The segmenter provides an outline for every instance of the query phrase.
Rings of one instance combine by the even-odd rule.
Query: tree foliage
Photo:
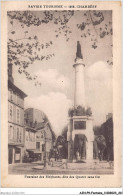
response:
[[[99,127],[98,125],[98,127],[94,127],[94,131],[96,136],[95,135],[95,140],[97,141],[99,149],[101,149],[106,148],[104,152],[105,152],[104,156],[106,160],[113,160],[114,158],[114,153],[113,155],[114,151],[113,136],[113,121],[111,117],[110,119],[109,119]]]
[[[92,114],[91,108],[89,106],[86,110],[85,107],[83,107],[79,105],[80,106],[74,107],[69,109],[68,114],[70,117],[77,116],[91,116]]]
[[[105,136],[107,146],[110,151],[110,153],[113,153],[113,146],[114,148],[113,144],[114,146],[113,141],[113,121],[111,117],[110,119],[109,119],[104,123],[102,125],[100,131],[103,136],[104,134],[104,138]]]
[[[35,20],[31,21],[31,17],[29,18],[26,13],[28,13],[26,11],[24,12],[8,12],[9,19],[11,26],[11,30],[7,44],[8,48],[8,67],[10,64],[18,66],[18,72],[21,74],[25,74],[26,78],[29,80],[34,80],[37,87],[37,85],[41,86],[41,81],[40,83],[37,79],[37,75],[33,75],[29,73],[28,68],[29,66],[33,65],[35,61],[40,61],[47,60],[51,59],[54,55],[54,53],[45,55],[43,55],[43,50],[44,50],[52,46],[54,42],[50,41],[44,44],[39,42],[37,35],[31,36],[29,34],[28,30],[22,32],[21,36],[18,39],[18,35],[16,35],[16,30],[13,26],[15,20],[18,20],[21,24],[22,22],[21,27],[24,28],[24,24],[28,26],[28,27],[31,25],[35,25]],[[25,15],[25,20],[24,18]]]
[[[59,135],[57,139],[56,145],[58,146],[59,145],[64,145],[65,141],[65,137],[61,135]]]
[[[66,159],[68,156],[68,144],[66,138],[64,136],[60,135],[61,136],[58,136],[56,144],[57,147],[59,152],[59,156],[63,159]]]
[[[69,24],[70,20],[72,20],[72,19],[75,14],[75,12],[79,12],[81,11],[65,10],[63,11],[44,11],[42,15],[40,17],[35,15],[34,12],[28,11],[24,11],[20,12],[16,11],[10,11],[9,10],[8,15],[12,21],[10,22],[13,23],[13,20],[18,20],[21,24],[23,29],[25,24],[28,27],[32,26],[30,25],[38,26],[44,24],[48,24],[49,22],[53,22],[53,24],[58,25],[58,29],[54,32],[56,32],[56,37],[58,37],[62,34],[65,36],[67,41],[69,41],[71,33],[72,33],[72,29],[70,29]],[[90,11],[83,11],[82,17],[81,20],[82,20],[81,23],[76,23],[77,27],[81,32],[81,38],[85,38],[89,36],[91,37],[91,41],[93,42],[92,46],[95,50],[97,46],[98,45],[96,45],[98,41],[97,38],[101,38],[101,39],[105,37],[113,34],[112,27],[112,21],[107,22],[109,23],[104,23],[103,27],[101,26],[102,22],[105,22],[105,15],[104,11],[95,11],[97,10],[92,11],[88,10]],[[95,44],[95,48],[94,46]]]
[[[54,53],[43,55],[42,52],[43,49],[48,49],[46,48],[50,47],[53,43],[52,39],[50,42],[43,44],[39,42],[36,33],[33,37],[28,35],[28,30],[25,31],[24,29],[33,26],[37,27],[42,25],[46,25],[49,23],[51,23],[57,27],[54,33],[56,38],[59,38],[60,36],[64,36],[67,43],[72,37],[73,32],[69,24],[70,24],[76,13],[81,11],[65,10],[66,11],[45,11],[41,12],[37,15],[35,11],[8,11],[8,16],[9,20],[8,20],[11,25],[12,30],[11,31],[11,39],[9,36],[8,43],[8,64],[12,63],[19,67],[18,71],[20,74],[24,73],[27,79],[31,80],[35,80],[35,85],[41,85],[41,83],[36,82],[37,76],[35,75],[30,75],[28,71],[28,67],[33,64],[37,60],[47,60],[51,59],[54,55]],[[81,12],[81,23],[77,22],[76,23],[77,30],[81,32],[81,39],[86,41],[86,37],[90,39],[91,46],[94,50],[98,47],[98,43],[99,39],[102,39],[107,36],[111,36],[113,32],[112,29],[112,21],[105,22],[106,17],[105,11],[96,11],[94,10],[92,11],[89,10]],[[20,23],[23,33],[23,37],[15,38],[16,32],[16,27],[14,30],[14,22],[17,21]],[[112,60],[107,59],[107,63],[112,66]],[[112,45],[109,46],[112,47]]]
[[[63,129],[61,134],[65,139],[67,142],[67,137],[68,125],[66,125]]]
[[[51,46],[52,45],[52,41],[48,43],[44,44],[40,44],[36,36],[32,37],[34,38],[30,37],[25,38],[27,37],[21,39],[17,39],[15,40],[9,39],[8,44],[8,65],[11,64],[18,65],[18,71],[20,74],[24,73],[27,79],[30,80],[36,80],[37,76],[35,75],[30,75],[28,71],[27,70],[28,67],[34,63],[34,61],[38,60],[41,61],[45,59],[45,60],[49,60],[50,58],[54,56],[54,54],[50,54],[46,56],[40,54],[40,51]],[[41,83],[35,82],[35,86],[37,84],[41,85]],[[14,32],[13,30],[12,34]]]

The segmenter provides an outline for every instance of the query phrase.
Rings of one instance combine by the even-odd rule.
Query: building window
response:
[[[35,133],[33,131],[32,136],[32,140],[34,143],[35,139]]]
[[[16,95],[14,91],[13,92],[13,96],[12,94],[13,102],[17,103],[16,102]]]
[[[13,107],[14,106],[10,105],[9,112],[9,118],[11,122],[13,119]]]
[[[42,152],[46,151],[45,150],[45,144],[42,144]]]
[[[20,121],[20,111],[17,107],[17,122],[19,125]]]
[[[32,132],[30,132],[30,141],[32,141]]]
[[[20,129],[21,133],[20,131],[21,135],[21,142],[23,142],[23,128]]]
[[[41,138],[44,138],[44,131],[41,131]]]
[[[16,127],[13,126],[13,138],[15,142],[17,140]]]
[[[14,126],[10,125],[9,132],[9,139],[12,140],[13,140],[13,127]]]
[[[40,132],[37,132],[36,138],[40,138]]]
[[[26,137],[26,141],[28,141],[28,131],[25,132]]]
[[[13,91],[11,89],[9,92],[9,97],[12,102],[13,100]]]
[[[29,132],[29,141],[31,141],[31,132]]]
[[[23,141],[22,140],[22,132],[20,128],[19,135],[19,142]]]
[[[40,142],[36,142],[36,149],[40,149]]]
[[[17,103],[19,106],[19,95],[17,93]]]
[[[10,139],[10,124],[8,127],[8,139]]]
[[[19,127],[17,127],[17,142],[19,142]]]

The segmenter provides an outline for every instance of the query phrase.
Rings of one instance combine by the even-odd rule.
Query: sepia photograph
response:
[[[8,40],[7,44],[8,50],[8,164],[9,174],[39,174],[43,173],[62,174],[74,173],[99,174],[113,174],[114,151],[113,150],[113,120],[112,97],[112,79],[113,59],[112,46],[113,48],[112,38],[113,34],[112,21],[112,11],[91,10],[83,11],[61,11],[7,11],[8,23]]]
[[[62,4],[57,2],[49,3],[19,2],[18,5],[13,2],[6,2],[3,4],[2,21],[3,30],[2,38],[3,50],[2,67],[2,103],[2,171],[3,185],[7,187],[89,187],[119,187],[121,179],[121,120],[120,71],[121,67],[120,60],[120,20],[117,20],[116,13],[120,19],[120,8],[118,3],[110,5],[99,3],[65,3]]]

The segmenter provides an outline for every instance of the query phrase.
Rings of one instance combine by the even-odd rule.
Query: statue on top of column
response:
[[[77,47],[76,58],[84,59],[83,58],[81,51],[81,46],[78,40],[77,42]]]

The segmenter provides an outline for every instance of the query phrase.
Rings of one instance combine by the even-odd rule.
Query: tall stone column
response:
[[[83,106],[85,106],[85,92],[84,77],[84,69],[85,65],[83,64],[81,59],[76,59],[76,64],[74,64],[75,72],[75,86],[74,101],[74,106],[76,107],[80,105]]]
[[[73,154],[73,163],[76,158],[75,159],[75,155],[76,157],[74,149],[76,146],[76,150],[77,150],[76,143],[74,142],[74,138],[79,135],[85,135],[87,140],[85,141],[84,139],[83,149],[79,148],[80,152],[81,158],[89,160],[93,160],[93,145],[94,137],[93,128],[93,124],[92,122],[93,120],[88,113],[85,117],[84,109],[78,108],[78,110],[75,109],[73,113],[74,113],[72,117],[71,116],[71,120],[73,124],[71,128],[70,129],[70,124],[69,122],[68,129],[68,135],[72,135],[72,136],[68,141],[72,140],[73,144],[72,146]],[[83,61],[83,56],[81,50],[81,46],[78,40],[77,43],[77,50],[76,54],[75,63],[73,66],[75,71],[75,81],[74,100],[74,108],[76,108],[79,106],[86,109],[85,87],[85,77],[84,79],[85,73],[85,65]],[[71,146],[69,142],[68,151],[68,158],[70,159],[71,154],[70,156]]]
[[[74,104],[75,108],[77,106],[85,106],[85,90],[84,75],[85,64],[83,62],[83,57],[81,51],[81,46],[78,40],[77,45],[77,51],[76,55],[75,64],[73,66],[75,69],[75,84],[74,99]]]

